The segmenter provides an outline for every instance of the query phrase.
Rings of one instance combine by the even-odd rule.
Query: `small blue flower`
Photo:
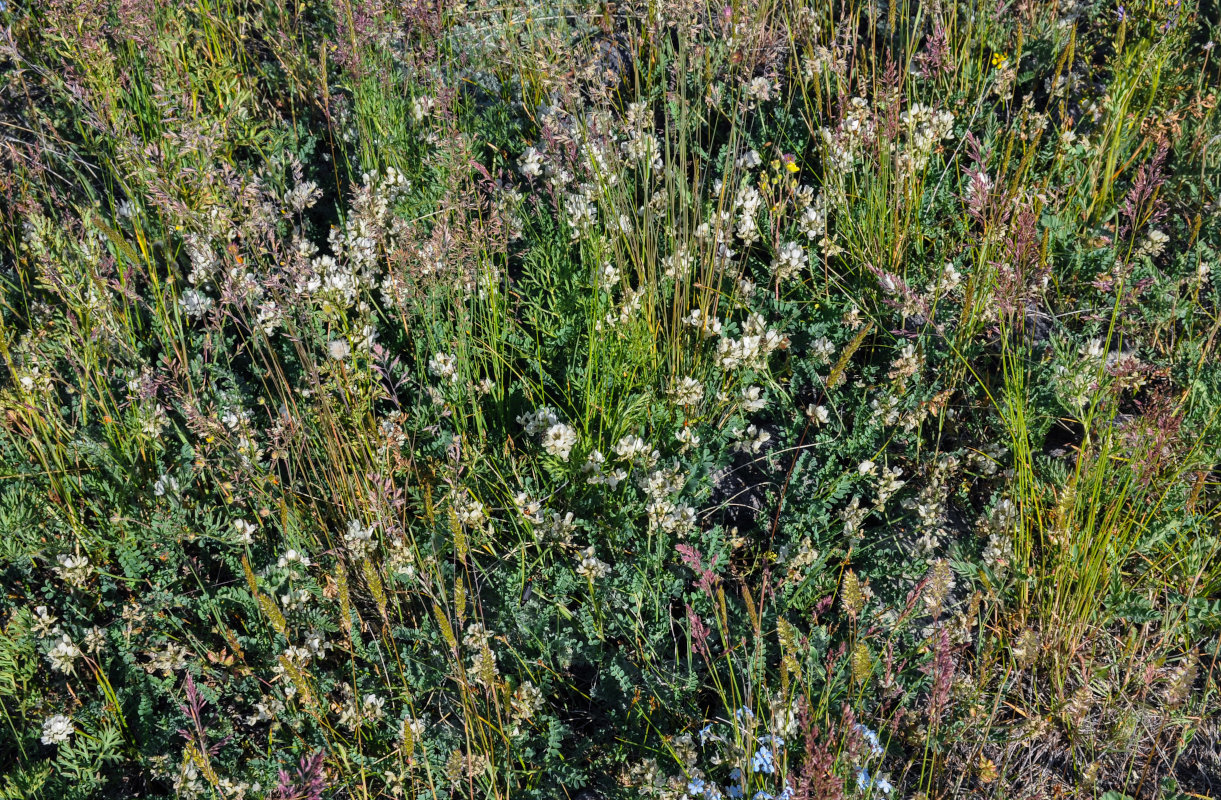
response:
[[[790,785],[786,785],[785,789],[781,793],[776,800],[791,800],[795,795],[795,789]]]
[[[775,772],[775,766],[773,752],[767,747],[761,747],[756,752],[752,760],[752,771],[757,772],[771,773]]]
[[[743,797],[743,790],[738,786],[736,785],[726,786],[725,793],[726,797],[738,800]]]
[[[730,779],[736,782],[740,782],[742,778],[742,773],[740,768],[735,767],[730,773]]]
[[[705,744],[709,737],[712,736],[712,724],[710,723],[704,726],[699,732],[699,736],[701,745]]]
[[[753,712],[750,708],[743,706],[738,709],[735,713],[735,719],[740,722],[744,720],[749,721],[753,720],[755,716]]]
[[[884,749],[880,742],[878,734],[865,726],[858,723],[855,727],[869,745],[871,752],[875,757],[879,757],[883,755]]]
[[[699,778],[695,778],[689,782],[687,787],[688,795],[692,797],[697,797],[704,794],[706,790],[706,786],[704,780]]]
[[[870,789],[875,789],[885,794],[890,794],[893,789],[892,784],[883,776],[879,775],[877,778],[871,777],[867,769],[862,768],[858,771],[857,778],[858,788],[862,791],[867,791]]]
[[[753,800],[775,800],[775,796],[765,791],[760,790],[753,796]]]

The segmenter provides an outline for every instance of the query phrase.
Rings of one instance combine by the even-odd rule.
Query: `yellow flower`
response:
[[[993,68],[999,69],[1004,67],[1007,62],[1007,55],[1002,53],[994,53],[991,61]]]

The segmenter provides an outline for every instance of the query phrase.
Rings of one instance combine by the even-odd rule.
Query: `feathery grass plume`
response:
[[[849,618],[855,620],[863,608],[864,598],[859,578],[853,570],[849,569],[845,571],[841,580],[840,591],[840,599],[842,608]]]
[[[379,573],[376,567],[368,557],[361,558],[361,569],[367,585],[374,599],[383,621],[388,623],[388,599]]]
[[[458,619],[460,625],[464,624],[467,611],[467,605],[466,586],[463,576],[460,574],[455,577],[454,592],[454,603],[455,613]]]
[[[924,602],[929,614],[935,619],[939,618],[944,610],[945,602],[954,584],[953,572],[947,559],[938,559],[931,565],[928,575],[928,582],[924,591]]]
[[[853,647],[851,659],[852,676],[855,683],[863,685],[869,680],[873,673],[874,663],[868,644],[859,640]]]
[[[277,659],[279,666],[288,677],[305,705],[315,709],[319,706],[318,701],[305,675],[291,659],[284,655],[280,655]]]
[[[468,543],[465,529],[459,520],[456,512],[451,508],[448,515],[450,528],[452,533],[455,552],[459,560],[465,560],[468,550]]]
[[[335,584],[336,592],[339,603],[339,624],[346,637],[350,640],[352,636],[352,616],[354,609],[352,605],[348,579],[348,572],[342,560],[336,560]]]
[[[288,635],[288,623],[280,609],[273,598],[263,594],[259,594],[255,596],[259,606],[270,621],[275,631],[286,638]]]
[[[445,612],[439,604],[433,604],[433,611],[443,637],[445,641],[453,652],[457,653],[458,649],[458,643],[451,624]]]
[[[826,382],[826,387],[835,387],[842,381],[853,356],[859,349],[873,329],[873,322],[867,322],[856,334],[843,350],[839,358],[828,375]]]
[[[324,764],[324,754],[320,751],[308,756],[302,756],[295,773],[291,774],[286,770],[280,770],[278,782],[270,797],[273,800],[322,800],[326,787]]]
[[[741,592],[744,604],[753,629],[757,636],[762,627],[761,618],[751,593],[748,587],[743,586]]]
[[[1039,636],[1034,630],[1026,629],[1018,635],[1010,651],[1019,667],[1024,669],[1032,666],[1038,658],[1040,643]]]
[[[1173,671],[1170,679],[1167,684],[1165,691],[1167,705],[1172,708],[1178,708],[1185,704],[1191,692],[1196,679],[1198,660],[1193,652],[1187,656],[1183,663]]]
[[[787,694],[790,680],[800,681],[802,677],[801,665],[798,659],[800,654],[797,629],[783,617],[778,617],[777,622],[778,637],[782,648],[782,657],[780,665],[780,675],[782,683],[782,692]]]
[[[459,748],[455,748],[450,753],[445,762],[444,769],[444,775],[451,784],[456,784],[461,783],[465,776],[467,760],[463,751]]]

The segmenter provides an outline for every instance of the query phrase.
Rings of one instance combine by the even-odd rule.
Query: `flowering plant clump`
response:
[[[170,3],[2,3],[0,192],[0,798],[617,798],[793,800],[890,796],[1210,796],[1218,765],[1221,391],[1221,174],[1213,7],[1195,1],[1116,10],[1091,0],[1032,1],[1007,9],[912,4],[565,2],[542,13],[525,3]]]

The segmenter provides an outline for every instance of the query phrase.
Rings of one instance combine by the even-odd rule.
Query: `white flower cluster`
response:
[[[611,571],[609,565],[597,558],[595,552],[595,548],[591,545],[583,551],[582,557],[577,568],[577,574],[592,582],[600,579],[606,576]]]
[[[900,350],[899,356],[892,363],[888,376],[891,381],[901,382],[917,374],[922,367],[923,361],[914,344],[909,342],[904,345]]]
[[[219,261],[211,244],[206,237],[192,233],[188,233],[183,236],[183,244],[192,268],[187,276],[188,282],[193,285],[204,285],[210,281],[219,268]]]
[[[286,614],[293,614],[307,609],[310,605],[313,598],[309,591],[303,588],[295,589],[291,588],[278,598],[281,606]]]
[[[648,500],[646,508],[648,514],[650,527],[682,537],[694,530],[696,522],[696,513],[694,508],[686,504],[675,502],[672,498],[680,492],[686,483],[686,477],[675,462],[668,468],[658,469],[641,476],[638,482],[639,487],[644,491]]]
[[[623,468],[618,467],[607,470],[605,466],[606,457],[600,450],[596,449],[591,452],[580,470],[587,476],[587,483],[591,485],[603,485],[613,490],[627,477],[627,472]]]
[[[294,185],[283,197],[284,204],[295,212],[300,213],[311,207],[322,197],[322,193],[314,181],[305,180]]]
[[[518,168],[520,173],[527,178],[536,178],[543,174],[543,155],[535,148],[531,146],[526,148],[518,158]]]
[[[829,423],[829,410],[824,406],[810,403],[805,410],[806,415],[813,425],[820,426]]]
[[[1007,532],[995,532],[990,534],[987,544],[982,553],[983,561],[997,577],[1002,578],[1006,575],[1013,561],[1013,551],[1011,535]]]
[[[885,394],[870,400],[870,406],[873,411],[873,419],[885,426],[892,426],[898,423],[902,415],[899,406],[899,400],[895,395]]]
[[[59,565],[55,570],[59,577],[68,583],[79,588],[84,587],[92,573],[92,567],[87,557],[77,554],[60,554],[56,557]]]
[[[462,524],[472,528],[476,528],[482,525],[487,519],[486,507],[482,502],[466,491],[462,491],[454,496],[453,507],[456,518]]]
[[[577,442],[577,431],[565,423],[557,422],[544,432],[542,438],[542,446],[547,453],[563,461],[567,461],[573,448]]]
[[[563,200],[563,207],[569,226],[572,231],[572,240],[575,241],[591,233],[598,219],[598,208],[596,202],[596,189],[592,184],[582,183],[573,191],[565,192]]]
[[[37,365],[28,365],[27,368],[18,373],[19,377],[18,382],[25,391],[32,392],[36,389],[46,391],[51,387],[52,383],[50,375],[43,374]]]
[[[275,722],[278,715],[284,712],[286,708],[284,702],[273,696],[268,696],[254,703],[255,713],[246,717],[246,724],[254,725],[264,722]]]
[[[663,273],[664,277],[679,281],[683,281],[690,273],[696,261],[681,244],[676,246],[674,252],[666,256],[662,260]]]
[[[821,365],[829,363],[831,358],[835,352],[835,345],[825,337],[820,337],[811,343],[808,353],[813,362]]]
[[[731,433],[735,441],[733,450],[753,455],[758,454],[766,443],[772,438],[770,433],[752,424],[744,429],[736,429]]]
[[[719,336],[722,330],[722,323],[716,316],[706,316],[700,308],[694,308],[681,322],[700,331],[702,338],[707,339]]]
[[[544,519],[541,504],[537,501],[533,500],[528,493],[524,491],[519,491],[514,497],[514,504],[523,518],[535,524],[541,524]]]
[[[765,366],[767,357],[774,351],[786,348],[789,342],[788,338],[775,330],[766,327],[766,322],[758,313],[751,313],[745,322],[743,336],[738,339],[723,337],[717,342],[717,357],[721,366],[728,370],[743,368],[760,369]]]
[[[955,456],[944,456],[934,465],[927,480],[921,488],[917,496],[904,498],[902,505],[906,510],[915,511],[920,535],[916,543],[917,551],[922,555],[928,555],[937,549],[946,535],[944,527],[945,515],[944,501],[948,493],[946,487],[951,476],[959,470],[960,463]]]
[[[75,670],[75,661],[82,655],[81,651],[74,643],[69,635],[61,632],[58,639],[46,654],[46,659],[54,669],[65,674],[73,674]]]
[[[151,660],[142,667],[149,673],[160,671],[164,676],[170,676],[173,672],[182,670],[186,668],[188,652],[185,646],[178,645],[171,641],[167,641],[161,650],[150,650],[145,653]]]
[[[256,315],[257,326],[265,335],[270,337],[275,334],[277,328],[283,324],[284,319],[282,311],[274,300],[266,300],[258,305]]]
[[[898,467],[883,468],[879,477],[877,489],[877,500],[875,504],[875,509],[881,511],[889,500],[907,483],[900,479],[903,471]]]
[[[862,535],[861,528],[870,511],[866,508],[862,507],[859,496],[854,496],[840,513],[839,515],[844,525],[843,531],[845,536],[851,539],[859,539]]]
[[[344,697],[341,703],[335,704],[339,713],[338,724],[354,733],[359,729],[364,726],[384,718],[386,701],[375,694],[369,693],[358,700],[348,684],[341,684]]]
[[[284,659],[300,667],[307,665],[312,659],[324,657],[327,651],[332,649],[332,644],[326,640],[323,633],[315,629],[305,635],[303,646],[288,645],[283,652]],[[276,674],[283,674],[282,666]]]
[[[638,436],[629,434],[624,436],[616,443],[614,451],[618,459],[637,467],[647,469],[652,467],[657,461],[660,456],[659,452]]]
[[[74,727],[70,717],[63,715],[55,715],[45,720],[42,726],[41,742],[45,745],[53,745],[68,741],[74,731]]]
[[[372,526],[367,526],[357,519],[350,519],[342,540],[351,554],[358,559],[364,558],[372,553],[376,545],[373,539],[374,532]]]
[[[750,386],[743,388],[740,397],[741,406],[744,413],[752,413],[757,412],[765,408],[767,404],[767,398],[763,393],[761,388],[757,386]]]
[[[566,545],[571,543],[572,533],[575,529],[578,521],[572,512],[548,511],[544,517],[539,529],[544,540],[562,543]]]
[[[651,121],[648,117],[650,112],[644,103],[633,103],[629,105],[627,117],[629,127],[624,138],[620,143],[620,149],[629,162],[636,162],[655,171],[662,168],[661,148],[657,137],[645,130]]]
[[[698,380],[689,376],[680,379],[671,390],[670,395],[675,404],[684,408],[694,408],[702,401],[704,394],[704,387]]]
[[[827,228],[828,214],[827,202],[823,194],[813,195],[813,190],[809,187],[802,186],[797,196],[799,206],[801,210],[798,220],[798,231],[812,241],[826,235]]]
[[[641,308],[645,293],[644,289],[628,287],[624,292],[622,300],[616,308],[606,314],[604,318],[595,323],[595,328],[598,332],[608,328],[626,325],[637,311]]]
[[[248,545],[252,544],[254,540],[253,536],[257,529],[255,525],[243,519],[238,519],[233,521],[235,540],[236,544]]]
[[[379,255],[397,250],[396,240],[401,232],[402,221],[392,215],[392,208],[404,198],[412,186],[401,172],[391,166],[382,176],[366,172],[361,185],[354,191],[343,227],[332,227],[328,238],[331,254],[318,255],[318,248],[310,241],[297,238],[293,257],[303,265],[295,278],[294,293],[318,302],[324,311],[346,310],[354,305],[362,289],[371,289],[378,284]],[[279,311],[272,303],[265,312],[260,308],[261,324],[271,324],[279,318]]]
[[[432,112],[435,107],[436,101],[432,96],[426,95],[421,95],[412,99],[411,111],[412,121],[417,125],[423,122]]]
[[[560,421],[557,412],[548,406],[542,406],[532,412],[523,415],[519,415],[516,419],[517,423],[523,426],[528,436],[537,436]]]
[[[192,319],[202,318],[214,305],[212,298],[197,289],[186,289],[179,301],[184,313]]]
[[[520,735],[522,731],[522,725],[535,717],[543,709],[544,701],[542,692],[531,682],[527,680],[522,682],[514,692],[510,700],[511,712],[511,735]]]
[[[803,74],[808,81],[829,73],[841,76],[847,69],[847,61],[840,46],[832,48],[819,45],[803,58]]]
[[[798,243],[790,241],[782,244],[778,250],[772,264],[772,270],[778,281],[785,281],[799,274],[806,266],[808,262],[808,257],[804,248]]]
[[[849,172],[859,158],[864,149],[864,144],[873,138],[876,125],[875,116],[866,99],[858,96],[850,99],[844,115],[837,127],[833,130],[825,127],[819,130],[825,146],[830,168],[838,172]]]
[[[774,90],[778,89],[768,78],[760,76],[751,79],[743,84],[743,94],[752,101],[757,102],[763,102],[771,99]]]
[[[763,204],[763,198],[757,190],[749,184],[743,184],[734,197],[733,208],[737,215],[735,226],[735,233],[746,247],[759,240],[757,216]]]
[[[541,444],[547,453],[563,461],[568,461],[572,450],[578,442],[578,435],[575,429],[560,420],[555,410],[549,407],[543,406],[530,413],[517,416],[517,422],[523,426],[528,436],[541,436]]]
[[[930,155],[935,147],[943,140],[953,138],[954,114],[945,110],[938,110],[915,102],[910,108],[900,114],[900,122],[907,134],[907,149],[896,153],[900,169],[909,173],[922,171],[927,164]]]
[[[1146,256],[1153,258],[1161,254],[1169,240],[1169,236],[1164,232],[1158,229],[1150,229],[1135,251],[1135,257]]]
[[[940,273],[936,280],[929,282],[928,293],[943,296],[953,292],[961,286],[962,276],[952,263],[947,261],[943,265]]]
[[[294,549],[289,548],[278,560],[276,565],[281,569],[285,569],[290,567],[295,564],[299,564],[302,567],[309,567],[312,563],[311,559],[305,554]]]
[[[455,357],[444,352],[436,352],[429,361],[428,367],[429,371],[433,376],[445,381],[456,382],[459,376]]]

